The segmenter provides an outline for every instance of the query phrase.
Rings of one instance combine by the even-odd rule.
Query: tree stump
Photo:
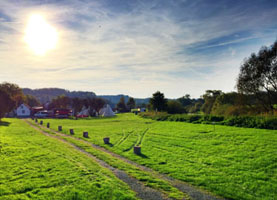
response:
[[[43,121],[41,119],[40,124],[41,125],[43,125]]]
[[[73,135],[74,135],[74,129],[70,129],[70,134]]]
[[[110,139],[109,137],[105,137],[104,139],[103,137],[104,143],[105,144],[109,144],[110,142],[109,143]]]
[[[58,126],[58,131],[62,131],[62,126]]]
[[[141,153],[141,147],[139,146],[134,146],[134,153],[138,155],[142,154]]]
[[[50,128],[50,123],[47,123],[47,128]]]
[[[88,138],[88,132],[83,132],[83,137]]]

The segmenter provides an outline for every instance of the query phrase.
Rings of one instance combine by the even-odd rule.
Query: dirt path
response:
[[[33,128],[46,136],[53,138],[70,146],[89,157],[98,163],[103,167],[104,167],[108,169],[118,178],[127,184],[128,184],[131,189],[136,192],[137,196],[139,199],[148,200],[169,200],[170,198],[165,197],[163,193],[157,190],[147,187],[141,183],[136,179],[128,175],[128,174],[121,170],[115,168],[111,166],[105,162],[99,159],[80,148],[69,142],[57,136],[49,134],[37,127],[27,120],[23,120],[27,123]],[[60,134],[58,135],[62,135],[64,134]]]
[[[225,198],[215,196],[215,195],[209,193],[209,192],[202,190],[182,181],[175,179],[164,174],[162,174],[150,168],[143,166],[124,157],[120,155],[114,153],[100,146],[94,144],[82,139],[56,131],[57,130],[50,129],[50,130],[58,135],[65,137],[69,137],[69,138],[84,142],[85,143],[90,145],[94,148],[102,151],[111,155],[112,156],[117,158],[123,161],[133,165],[144,171],[148,171],[149,172],[156,177],[165,180],[169,182],[175,187],[181,191],[189,195],[191,199],[200,200],[222,200]],[[40,126],[42,125],[37,124]],[[44,128],[46,127],[41,126]]]

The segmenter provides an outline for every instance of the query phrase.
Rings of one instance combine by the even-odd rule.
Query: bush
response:
[[[273,116],[261,117],[263,116],[236,116],[228,117],[212,115],[199,115],[177,114],[170,114],[163,112],[147,112],[143,113],[139,113],[141,117],[148,118],[159,121],[175,121],[180,122],[197,123],[210,124],[216,122],[216,124],[220,124],[224,125],[242,127],[251,128],[272,129],[277,130],[277,118]]]
[[[171,114],[176,114],[185,113],[186,111],[180,102],[175,100],[170,100],[172,101],[168,101],[167,104],[167,112]]]

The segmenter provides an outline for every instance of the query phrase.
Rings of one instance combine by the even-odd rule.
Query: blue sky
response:
[[[6,81],[16,83],[23,87],[35,88],[58,87],[73,90],[80,90],[93,91],[97,94],[126,94],[136,97],[148,97],[158,90],[165,93],[165,97],[174,98],[189,94],[193,97],[198,97],[203,94],[209,89],[219,89],[225,92],[234,91],[235,84],[241,63],[253,52],[257,52],[261,46],[270,46],[277,38],[277,0],[217,0],[138,0],[60,1],[29,1],[1,0],[0,5],[0,82]],[[43,15],[51,26],[55,27],[59,34],[57,47],[43,56],[34,55],[23,41],[24,33],[29,16],[35,13]]]

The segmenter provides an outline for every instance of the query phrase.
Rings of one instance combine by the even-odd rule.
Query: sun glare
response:
[[[44,17],[38,14],[35,14],[30,16],[27,26],[25,30],[25,35],[24,40],[33,51],[36,55],[45,55],[47,51],[54,49],[56,47],[58,39],[58,35],[56,29],[49,24],[47,22],[44,18]]]

